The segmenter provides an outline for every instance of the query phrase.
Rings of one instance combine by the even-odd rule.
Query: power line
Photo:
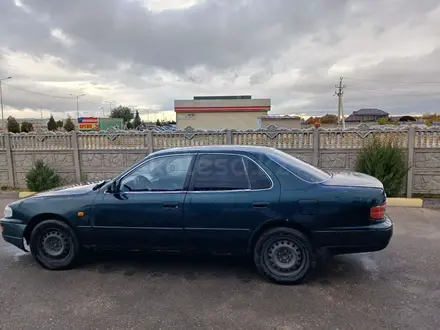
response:
[[[4,83],[3,84],[8,86],[9,87],[13,88],[26,92],[38,95],[54,98],[65,99],[74,99],[74,97],[66,96],[58,96],[42,93],[29,90],[16,86]]]
[[[102,103],[91,101],[84,98],[80,100],[82,100],[82,102],[84,102],[97,105],[100,106],[104,106],[104,104]]]
[[[362,91],[386,91],[384,92],[393,91],[398,91],[400,90],[390,89],[384,89],[368,88],[355,88],[349,87],[347,88],[351,90]],[[403,92],[407,92],[405,91],[400,91]]]
[[[71,100],[73,100],[77,97],[73,96],[60,96],[54,95],[38,92],[33,91],[20,87],[4,83],[2,83],[2,84],[15,89],[20,90],[24,92],[31,93],[37,95],[53,98]],[[102,105],[102,103],[96,102],[83,98],[82,97],[82,102],[86,102],[92,104],[98,105]]]
[[[392,83],[413,84],[440,84],[440,81],[393,81],[381,80],[371,79],[355,78],[349,77],[345,77],[343,78],[351,80],[368,81],[373,82]]]
[[[391,89],[379,89],[357,88],[347,87],[348,89],[352,91],[363,92],[370,92],[386,94],[392,95],[396,95],[421,96],[435,96],[440,94],[438,93],[433,92],[429,93],[425,93],[421,91],[419,92],[412,90],[408,91]]]

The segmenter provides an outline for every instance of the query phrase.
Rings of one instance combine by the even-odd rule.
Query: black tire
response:
[[[315,255],[312,243],[302,232],[288,227],[278,227],[267,230],[260,236],[254,248],[254,261],[259,272],[266,278],[271,281],[282,284],[297,284],[303,282],[307,277],[315,265]]]
[[[79,258],[81,247],[79,242],[72,228],[63,222],[58,220],[45,220],[37,225],[33,230],[30,237],[30,245],[31,253],[37,262],[46,269],[55,270],[62,270],[72,268]]]

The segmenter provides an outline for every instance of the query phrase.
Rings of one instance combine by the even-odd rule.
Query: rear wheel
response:
[[[278,283],[291,284],[298,283],[304,280],[313,268],[314,260],[314,252],[312,244],[304,234],[297,230],[285,227],[277,227],[264,232],[258,240],[254,249],[254,261],[260,273],[268,279]]]
[[[30,248],[33,256],[39,264],[48,269],[55,270],[67,269],[72,267],[79,257],[80,251],[80,244],[72,228],[61,221],[57,220],[47,220],[38,224],[32,231],[30,239]]]

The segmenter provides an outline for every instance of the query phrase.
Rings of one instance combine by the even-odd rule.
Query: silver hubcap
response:
[[[41,241],[42,249],[45,254],[51,257],[57,258],[62,257],[68,254],[70,247],[69,240],[67,236],[63,233],[57,230],[53,230],[46,233],[43,237]]]
[[[267,259],[267,265],[273,272],[284,275],[290,275],[294,274],[299,271],[304,262],[304,257],[302,252],[300,248],[293,242],[289,240],[285,239],[280,239],[271,244],[268,248],[266,253]]]

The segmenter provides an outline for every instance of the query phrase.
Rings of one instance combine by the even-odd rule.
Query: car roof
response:
[[[179,153],[216,153],[220,152],[225,153],[225,152],[232,153],[239,153],[262,154],[273,153],[275,149],[269,147],[257,146],[228,145],[213,145],[209,146],[205,146],[183,147],[171,148],[155,152],[151,155],[163,155]]]

